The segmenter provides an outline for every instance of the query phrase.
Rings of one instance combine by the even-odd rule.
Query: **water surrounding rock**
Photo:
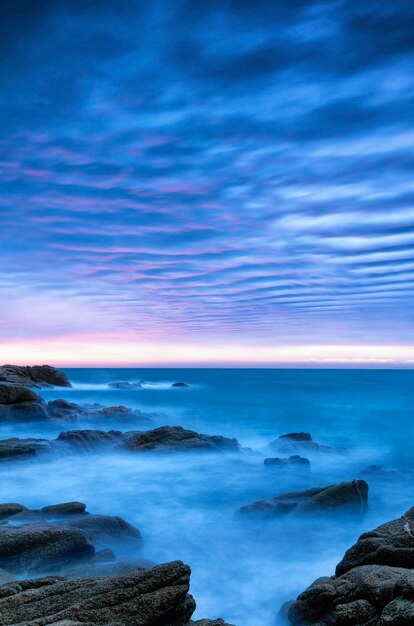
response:
[[[344,448],[336,448],[320,444],[312,440],[311,434],[306,432],[294,432],[279,436],[279,438],[274,440],[269,443],[269,447],[275,450],[280,454],[287,455],[299,455],[318,454],[322,453],[327,454],[346,454],[347,450]]]
[[[35,387],[50,386],[71,387],[71,383],[63,371],[48,365],[34,366],[20,366],[7,364],[0,367],[0,381],[4,381],[24,385]]]
[[[312,436],[310,433],[306,432],[293,432],[295,433],[290,433],[281,435],[279,436],[279,440],[283,440],[287,439],[291,441],[312,441]]]
[[[187,383],[183,382],[176,382],[171,385],[172,388],[182,388],[189,387],[189,385]]]
[[[291,513],[302,514],[323,512],[348,511],[360,514],[365,511],[368,499],[368,484],[362,480],[354,480],[350,482],[344,482],[324,487],[313,488],[302,491],[283,494],[270,499],[256,502],[240,509],[241,513],[257,514],[274,516]]]

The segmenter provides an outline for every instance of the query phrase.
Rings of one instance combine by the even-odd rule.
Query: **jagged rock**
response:
[[[36,455],[38,452],[43,451],[52,450],[51,445],[49,441],[44,439],[29,438],[27,439],[12,438],[0,441],[0,459],[24,458]]]
[[[190,386],[186,383],[182,382],[176,382],[171,385],[172,388],[183,388],[188,387]]]
[[[107,626],[171,626],[188,623],[195,608],[194,600],[189,594],[190,568],[179,561],[155,567],[150,570],[136,570],[119,576],[69,580],[56,577],[10,583],[0,588],[0,612],[2,623],[14,626],[34,626],[70,623],[86,625]]]
[[[121,442],[123,437],[123,433],[119,431],[108,431],[108,432],[97,430],[73,430],[66,432],[61,432],[57,439],[57,442],[62,443],[80,452],[87,452],[99,450],[103,447],[113,446]]]
[[[369,532],[362,534],[357,541],[346,553],[336,569],[336,575],[340,576],[351,569],[358,566],[372,564],[393,566],[397,567],[414,568],[414,506],[400,518],[388,522]]]
[[[351,570],[338,578],[321,578],[314,582],[291,606],[288,612],[289,623],[295,626],[317,626],[333,624],[340,626],[408,626],[414,623],[414,570],[386,566],[366,565]]]
[[[85,503],[77,502],[68,502],[64,503],[59,504],[46,506],[41,509],[41,512],[47,517],[57,517],[71,515],[77,515],[85,513],[86,507]],[[1,504],[0,506],[0,512],[1,510]]]
[[[5,503],[0,505],[0,520],[6,519],[14,516],[24,511],[29,510],[24,506],[20,504],[16,503]]]
[[[300,514],[313,513],[321,511],[332,512],[339,510],[345,510],[360,513],[365,511],[368,499],[368,484],[362,480],[354,480],[351,482],[344,482],[324,487],[313,488],[302,491],[283,494],[267,500],[257,502],[243,507],[239,510],[244,513],[257,514],[263,514],[272,516],[290,513],[294,512]]]
[[[240,445],[236,439],[232,439],[220,436],[212,436],[198,433],[179,427],[165,426],[153,430],[141,432],[130,432],[125,434],[123,447],[128,450],[138,451],[153,450],[173,450],[177,451],[198,450],[223,451],[240,451]]]
[[[108,387],[115,388],[115,389],[128,390],[138,389],[142,388],[142,387],[141,383],[137,382],[126,382],[120,381],[122,382],[112,382],[108,384]]]
[[[297,455],[295,455],[285,459],[279,457],[271,458],[266,458],[263,463],[267,466],[281,468],[286,468],[299,467],[309,469],[310,467],[310,463],[308,459]]]
[[[71,384],[64,372],[48,365],[36,366],[19,366],[7,364],[0,367],[0,381],[5,381],[30,386],[40,387],[45,386],[52,386],[71,387]]]
[[[11,526],[2,527],[0,535],[0,567],[14,573],[24,573],[40,571],[44,571],[58,565],[70,563],[80,558],[90,557],[94,554],[95,550],[87,534],[76,528],[67,528],[48,525],[23,525],[15,527]]]

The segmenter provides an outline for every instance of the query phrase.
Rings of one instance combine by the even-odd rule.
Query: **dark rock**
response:
[[[194,600],[189,594],[190,568],[178,560],[146,571],[141,569],[118,576],[70,580],[54,577],[10,583],[1,587],[0,612],[2,623],[17,626],[36,626],[50,624],[79,623],[83,625],[110,626],[171,626],[188,623],[195,608]]]
[[[408,626],[414,624],[414,570],[386,566],[366,565],[351,570],[338,578],[322,578],[316,581],[296,599],[288,611],[289,622],[294,626],[317,626],[333,624],[340,626]]]
[[[140,546],[142,543],[141,532],[120,517],[115,516],[97,515],[85,515],[72,520],[65,519],[62,523],[66,527],[76,528],[85,532],[89,536],[96,547],[105,545],[109,542],[118,544],[123,543],[131,544],[132,542]]]
[[[26,573],[47,570],[55,566],[73,562],[80,558],[84,558],[92,556],[95,550],[86,533],[76,528],[68,528],[49,525],[24,525],[20,526],[10,526],[2,527],[0,535],[0,567],[15,573]]]
[[[344,482],[325,487],[313,488],[302,491],[283,494],[268,500],[260,501],[241,508],[242,513],[263,514],[273,516],[292,512],[301,514],[318,512],[322,511],[329,512],[333,512],[339,510],[344,510],[361,513],[365,511],[368,499],[368,486],[366,482],[362,480],[354,480],[351,482]]]
[[[153,430],[142,432],[130,432],[125,434],[123,447],[129,450],[138,451],[154,450],[171,451],[169,450],[182,451],[206,450],[213,451],[240,451],[240,445],[236,439],[232,439],[219,436],[212,436],[198,433],[179,427],[165,426]]]
[[[14,383],[30,386],[34,386],[38,387],[45,386],[50,386],[71,387],[71,384],[64,372],[48,365],[36,366],[18,366],[9,364],[0,366],[0,381],[4,381]]]
[[[42,451],[50,450],[51,446],[49,440],[31,438],[25,439],[12,438],[0,441],[0,459],[24,458],[33,456]]]
[[[171,385],[172,388],[183,388],[188,387],[190,386],[186,383],[182,382],[176,382]]]
[[[188,622],[190,626],[234,626],[227,623],[225,623],[222,619],[212,620],[206,619],[202,619],[200,620]]]
[[[74,431],[63,432],[57,437],[57,442],[62,443],[80,452],[87,452],[100,450],[104,447],[110,447],[120,443],[123,437],[123,433],[119,431],[108,431],[108,432],[97,430],[72,430]]]
[[[112,382],[108,384],[108,387],[115,388],[115,389],[128,390],[138,389],[142,388],[142,387],[141,383],[137,382],[124,382],[120,381],[122,382]]]
[[[24,506],[20,504],[16,503],[5,503],[0,505],[0,520],[6,519],[14,516],[24,511],[29,510]]]
[[[369,532],[362,534],[357,541],[345,554],[342,560],[337,566],[335,575],[339,576],[356,567],[369,564],[386,565],[414,569],[414,507],[406,512],[401,518],[388,522]]]
[[[0,382],[0,404],[9,405],[21,403],[34,402],[44,403],[43,399],[31,389],[21,385],[8,382]]]
[[[291,441],[301,441],[299,442],[308,441],[312,441],[312,437],[310,433],[304,432],[294,432],[296,433],[292,433],[284,434],[279,436],[279,440],[283,440],[287,439]]]
[[[42,513],[47,517],[57,517],[77,514],[77,515],[85,513],[86,507],[85,503],[75,502],[69,502],[65,503],[61,503],[59,504],[46,506],[41,509]],[[1,510],[1,504],[0,507]]]
[[[266,458],[263,463],[267,466],[285,468],[300,467],[308,469],[310,468],[310,463],[308,459],[297,455],[295,455],[285,459],[277,457],[271,458]]]
[[[97,403],[81,405],[75,404],[59,398],[58,400],[50,401],[47,406],[49,418],[55,421],[74,421],[79,420],[102,421],[102,418],[129,419],[139,420],[141,424],[145,425],[150,424],[150,420],[139,411],[130,409],[124,406],[114,406],[106,407]]]

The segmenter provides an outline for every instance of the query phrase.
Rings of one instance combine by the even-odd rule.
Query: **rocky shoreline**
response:
[[[145,544],[140,531],[119,516],[88,513],[83,502],[67,502],[51,505],[46,503],[40,510],[31,510],[21,503],[0,503],[0,625],[109,626],[230,626],[220,619],[191,621],[196,604],[190,593],[190,567],[179,561],[157,565],[145,558]],[[62,399],[46,402],[33,388],[71,386],[64,373],[49,366],[24,367],[7,365],[0,368],[0,424],[53,424],[58,426],[97,423],[100,427],[63,430],[55,439],[16,437],[0,440],[0,460],[5,463],[51,455],[101,453],[173,455],[195,453],[250,455],[236,439],[199,433],[179,426],[152,427],[151,417],[123,406],[106,407],[99,404],[78,404]],[[333,577],[318,579],[294,601],[285,604],[279,617],[292,626],[322,626],[334,625],[375,626],[414,624],[414,507],[402,517],[365,534],[346,552]],[[383,472],[378,466],[370,466],[357,479],[282,493],[245,505],[237,512],[242,520],[285,518],[324,514],[334,520],[338,513],[361,517],[368,506],[369,484],[360,477],[381,476]],[[279,456],[262,458],[270,479],[288,471],[310,478],[313,459],[345,457],[348,451],[315,442],[310,433],[292,431],[270,442],[268,449]],[[111,420],[127,425],[126,430],[110,430]],[[123,382],[113,384],[114,388],[131,389]],[[187,387],[186,383],[174,383],[173,387]]]

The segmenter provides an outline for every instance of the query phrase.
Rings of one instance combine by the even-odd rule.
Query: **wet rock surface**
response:
[[[126,433],[124,440],[124,445],[125,449],[134,451],[157,450],[174,450],[178,451],[199,450],[222,451],[238,451],[241,449],[239,443],[236,439],[232,439],[221,436],[200,434],[193,431],[178,427],[165,426],[146,432],[136,432]]]
[[[50,386],[71,387],[71,383],[63,371],[49,365],[33,366],[20,366],[7,364],[0,367],[0,381],[2,381],[35,387]]]
[[[400,518],[384,524],[370,532],[363,534],[358,540],[346,553],[337,567],[335,576],[318,579],[292,603],[286,609],[288,622],[294,626],[316,626],[333,624],[355,626],[408,626],[414,624],[414,535],[411,530],[414,523],[414,507]]]
[[[286,493],[267,500],[259,501],[239,509],[242,513],[274,516],[293,513],[298,514],[325,512],[346,511],[360,513],[365,511],[368,499],[368,484],[362,480],[355,480],[351,482],[344,482],[324,487],[318,487],[296,492]]]

